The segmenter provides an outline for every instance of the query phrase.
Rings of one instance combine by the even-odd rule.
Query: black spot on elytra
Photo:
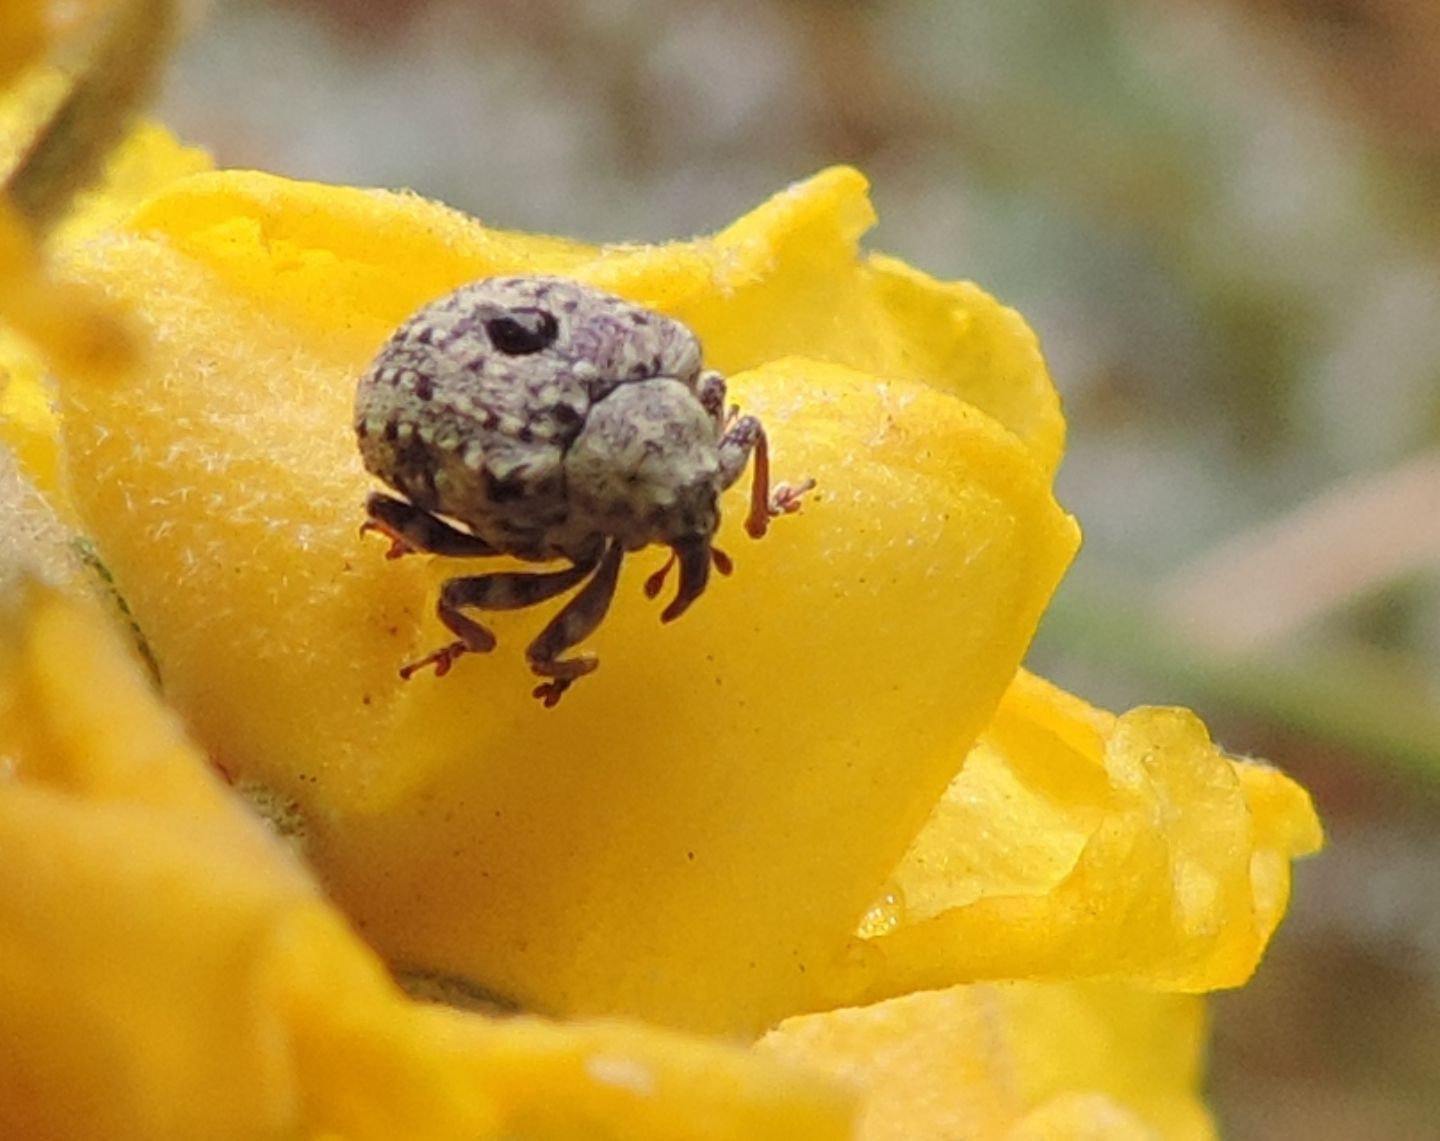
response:
[[[630,315],[630,319],[633,324],[638,327],[645,327],[651,324],[650,317],[645,313],[641,311],[632,311]]]
[[[516,308],[506,315],[493,318],[485,322],[486,333],[495,348],[506,355],[521,356],[539,352],[551,345],[558,335],[558,324],[552,313],[539,308]]]
[[[433,381],[427,376],[422,375],[417,377],[414,386],[414,393],[417,398],[422,401],[428,401],[433,397],[434,391]]]
[[[356,421],[355,430],[358,436],[362,439],[367,439],[369,434],[367,424],[365,420],[361,419]]]
[[[391,443],[395,442],[398,436],[398,426],[395,420],[389,420],[385,425],[383,432],[383,437],[385,441]]]

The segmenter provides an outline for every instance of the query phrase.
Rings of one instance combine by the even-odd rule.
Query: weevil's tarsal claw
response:
[[[816,486],[816,479],[810,478],[797,485],[791,485],[783,483],[776,485],[772,492],[768,508],[769,516],[774,517],[794,513],[800,510],[803,496]]]
[[[537,685],[532,691],[532,696],[540,700],[545,708],[552,708],[557,705],[561,698],[574,682],[575,678],[566,678],[562,679],[553,679]]]
[[[363,536],[368,533],[378,533],[390,541],[390,545],[385,554],[385,558],[392,560],[416,552],[416,548],[407,543],[403,537],[374,519],[369,519],[359,526],[359,534]]]
[[[720,575],[729,576],[733,571],[733,562],[726,552],[712,546],[710,550],[711,561],[714,568]]]
[[[390,541],[385,557],[392,560],[417,552],[419,548],[406,538],[405,532],[406,512],[414,509],[388,496],[378,493],[371,493],[366,500],[367,520],[358,528],[361,536],[371,532],[381,535]]]
[[[707,541],[702,540],[696,542],[677,544],[674,549],[680,565],[679,583],[676,596],[661,614],[661,621],[667,623],[677,619],[705,589],[708,579],[711,562],[711,550]]]
[[[428,667],[434,666],[436,677],[443,677],[459,657],[470,651],[464,642],[456,641],[400,668],[399,674],[402,679],[407,681],[417,672]]]

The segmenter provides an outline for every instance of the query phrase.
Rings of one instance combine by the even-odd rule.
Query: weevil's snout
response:
[[[677,592],[674,598],[661,614],[661,621],[667,623],[676,619],[703,593],[707,585],[712,558],[709,542],[705,539],[697,539],[675,544],[672,549],[679,564],[679,579]]]

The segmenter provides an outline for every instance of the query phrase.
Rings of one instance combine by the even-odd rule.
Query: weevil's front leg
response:
[[[796,486],[780,483],[771,490],[768,440],[760,421],[755,416],[744,416],[735,420],[722,437],[719,447],[721,467],[720,477],[722,487],[728,487],[738,479],[752,453],[754,457],[754,470],[752,476],[750,509],[745,522],[746,531],[753,538],[760,538],[767,532],[769,519],[799,510],[802,495],[816,485],[812,478]]]
[[[407,679],[420,669],[434,665],[438,677],[447,673],[454,661],[467,652],[489,652],[496,644],[494,636],[488,629],[460,611],[466,607],[491,610],[517,609],[531,606],[569,590],[582,581],[595,569],[596,563],[592,558],[560,571],[541,573],[508,572],[453,578],[443,584],[437,606],[438,617],[460,639],[402,667],[401,677]]]
[[[574,681],[597,668],[598,658],[593,654],[585,654],[561,661],[559,655],[579,643],[597,628],[607,612],[615,591],[623,553],[622,545],[612,541],[603,554],[593,577],[578,594],[573,597],[527,648],[527,658],[536,675],[552,679],[536,687],[533,692],[547,708],[555,705]]]
[[[722,432],[727,427],[729,414],[726,408],[727,385],[723,375],[713,370],[705,370],[697,379],[695,389],[696,397]]]
[[[362,534],[372,531],[382,534],[392,542],[386,557],[392,559],[411,553],[424,552],[453,557],[478,557],[498,554],[494,548],[478,537],[456,529],[436,516],[405,501],[378,492],[369,494],[366,503],[367,520],[360,528]]]

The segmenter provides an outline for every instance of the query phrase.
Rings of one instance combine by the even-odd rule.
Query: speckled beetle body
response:
[[[711,564],[726,572],[730,562],[710,545],[719,523],[719,494],[739,478],[753,451],[757,458],[747,530],[759,538],[772,516],[795,510],[804,487],[769,490],[766,439],[759,421],[727,410],[724,378],[703,368],[699,341],[682,323],[562,277],[507,277],[469,283],[422,308],[391,336],[357,386],[355,426],[365,467],[403,496],[371,495],[366,526],[391,537],[391,557],[417,550],[452,556],[507,555],[529,561],[568,560],[567,569],[537,573],[501,573],[452,579],[443,586],[437,612],[460,640],[404,668],[404,677],[429,664],[443,674],[461,653],[492,649],[494,637],[461,609],[518,609],[589,581],[532,644],[527,655],[535,672],[548,679],[535,693],[552,705],[574,679],[595,668],[594,656],[558,657],[596,628],[609,605],[622,555],[656,543],[670,547],[680,568],[679,590],[661,618],[675,619],[705,588]],[[647,583],[647,594],[658,593],[670,563]]]

